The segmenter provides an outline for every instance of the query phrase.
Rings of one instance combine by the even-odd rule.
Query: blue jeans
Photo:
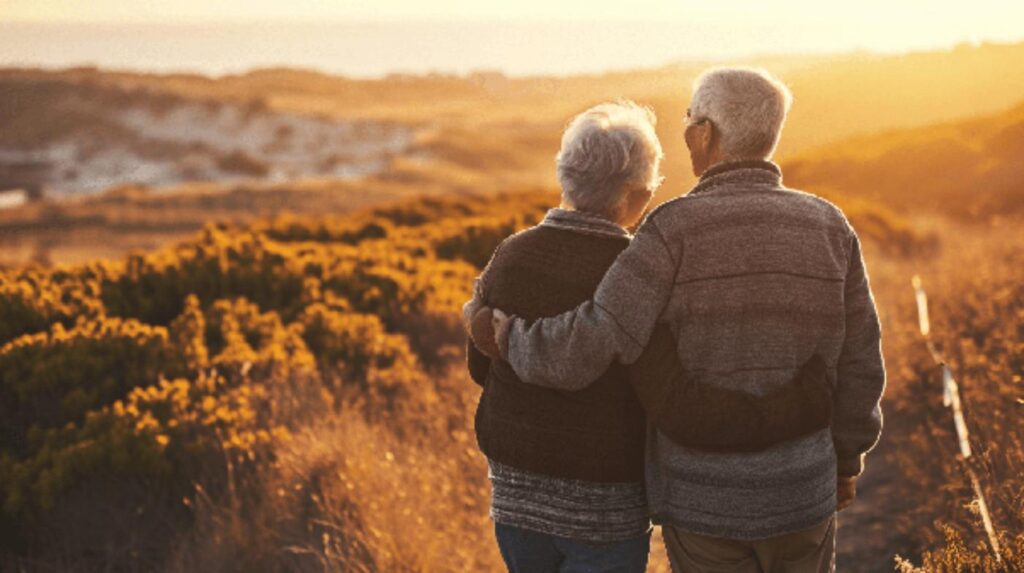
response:
[[[495,532],[500,552],[510,573],[644,573],[648,561],[650,534],[621,541],[602,543],[560,537],[496,523]]]

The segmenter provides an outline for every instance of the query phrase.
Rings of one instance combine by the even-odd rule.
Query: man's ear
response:
[[[701,136],[702,142],[705,147],[705,150],[710,154],[717,138],[717,130],[715,124],[708,119],[705,123],[705,127]]]

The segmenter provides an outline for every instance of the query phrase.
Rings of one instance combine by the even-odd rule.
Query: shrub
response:
[[[0,424],[5,434],[4,447],[20,450],[24,447],[25,432],[34,427],[51,428],[82,420],[86,413],[110,403],[123,396],[134,387],[155,383],[161,374],[175,375],[182,372],[184,365],[179,355],[170,346],[166,329],[146,325],[134,320],[107,319],[98,321],[84,321],[67,331],[59,322],[48,332],[22,336],[0,348]]]
[[[85,568],[156,569],[177,539],[166,531],[189,530],[188,508],[201,518],[200,506],[225,508],[241,531],[246,513],[263,508],[267,480],[300,480],[309,488],[298,494],[300,503],[318,505],[325,524],[343,504],[359,504],[377,488],[392,488],[411,500],[412,492],[400,489],[404,479],[430,479],[447,487],[449,513],[467,504],[480,514],[480,492],[461,498],[454,488],[471,471],[478,482],[483,468],[468,445],[472,389],[456,389],[445,371],[461,338],[454,312],[468,296],[478,268],[507,234],[538,219],[552,196],[538,193],[500,197],[497,202],[475,198],[419,200],[342,217],[279,219],[242,228],[209,225],[193,239],[153,253],[57,269],[4,269],[0,273],[0,530],[6,549],[52,563],[78,563]],[[289,473],[278,457],[297,462],[291,436],[312,437],[310,427],[343,437],[342,485],[320,482],[322,498],[311,498],[317,477]],[[113,509],[124,528],[146,531],[145,555],[114,553],[117,528],[78,531],[66,523]],[[445,550],[442,540],[402,556],[382,557],[391,546],[362,538],[360,552],[383,567],[424,568]],[[412,468],[371,479],[377,450],[358,450],[368,438],[398,455],[425,460],[436,472]],[[370,513],[359,509],[352,535],[369,535],[383,523]],[[430,523],[445,530],[444,539],[457,539],[466,524],[443,524],[448,515],[436,513]],[[339,563],[341,536],[321,545],[329,563]],[[141,515],[162,516],[162,527],[142,528]],[[331,469],[331,459],[310,460],[302,467]],[[456,434],[460,439],[435,452],[438,438],[447,442]],[[472,565],[475,548],[459,559]],[[402,505],[393,505],[387,515],[400,515]]]

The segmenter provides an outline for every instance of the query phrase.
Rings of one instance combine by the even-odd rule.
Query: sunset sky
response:
[[[703,60],[763,54],[831,53],[864,51],[888,53],[946,48],[965,43],[1024,41],[1024,2],[1017,0],[859,0],[855,1],[785,0],[755,2],[747,0],[521,0],[497,2],[474,0],[360,0],[356,1],[280,0],[91,0],[0,0],[0,64],[58,66],[86,64],[159,70],[193,70],[220,73],[273,65],[297,65],[359,75],[377,75],[392,71],[466,71],[476,69],[500,69],[514,74],[560,73],[658,65],[686,59]]]
[[[19,20],[102,21],[196,21],[283,18],[306,20],[346,19],[488,19],[511,18],[544,19],[637,19],[691,21],[734,19],[741,21],[792,22],[802,25],[837,27],[854,23],[891,33],[894,24],[904,27],[907,34],[916,37],[929,37],[937,43],[967,36],[1001,38],[1024,35],[1021,25],[1024,4],[1016,0],[862,0],[843,2],[823,2],[819,0],[779,0],[758,2],[747,0],[633,0],[629,1],[559,0],[521,0],[483,3],[479,0],[372,0],[350,1],[300,0],[178,0],[171,2],[160,0],[4,0],[1,19]],[[867,29],[864,36],[870,38],[872,30]]]

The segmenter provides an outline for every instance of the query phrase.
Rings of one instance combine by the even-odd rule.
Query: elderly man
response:
[[[676,571],[828,571],[834,568],[835,512],[851,501],[864,454],[874,446],[881,429],[880,399],[885,378],[880,346],[880,327],[856,233],[840,210],[821,198],[783,187],[780,168],[770,162],[792,99],[786,87],[763,71],[718,68],[697,79],[684,134],[699,183],[686,195],[665,203],[649,215],[598,286],[592,300],[558,316],[532,321],[496,312],[499,350],[522,381],[551,388],[579,388],[579,380],[593,380],[613,362],[628,364],[639,358],[659,321],[668,324],[676,338],[676,350],[686,379],[708,388],[741,390],[757,397],[770,394],[810,360],[822,360],[834,389],[832,426],[752,452],[725,453],[701,451],[674,442],[652,426],[647,439],[646,486],[654,521],[661,524],[670,559]],[[679,378],[666,378],[663,384],[676,384]]]

